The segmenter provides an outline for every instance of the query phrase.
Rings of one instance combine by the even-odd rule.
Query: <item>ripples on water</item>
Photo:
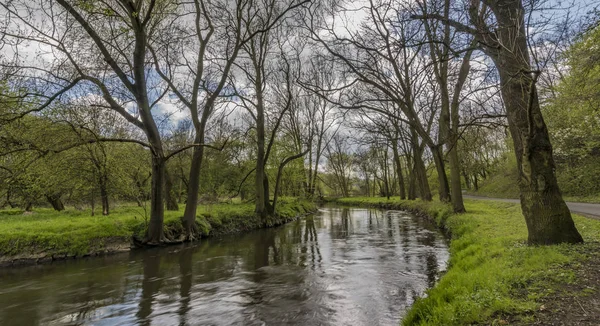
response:
[[[405,212],[339,208],[324,208],[316,216],[296,221],[281,227],[217,239],[204,240],[195,246],[185,246],[132,252],[127,254],[24,268],[17,268],[0,271],[0,325],[282,325],[397,325],[408,307],[431,286],[446,267],[448,256],[445,239],[429,222]]]

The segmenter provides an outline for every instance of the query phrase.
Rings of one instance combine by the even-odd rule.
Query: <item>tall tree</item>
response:
[[[27,89],[19,95],[24,102],[34,106],[29,110],[15,113],[10,119],[15,119],[30,113],[42,111],[56,103],[84,96],[97,98],[95,105],[118,113],[144,133],[147,142],[135,141],[151,149],[152,155],[152,184],[150,218],[145,238],[146,243],[158,243],[164,240],[163,228],[164,210],[164,181],[166,157],[159,129],[152,111],[164,95],[164,91],[149,78],[147,47],[152,36],[160,31],[162,14],[170,10],[172,3],[163,1],[142,1],[120,0],[113,3],[59,0],[38,2],[22,1],[1,2],[2,16],[9,17],[8,23],[3,25],[2,33],[13,47],[12,56],[3,60],[5,77],[11,79],[10,87],[16,90]],[[37,54],[44,64],[31,64],[22,50],[30,45],[43,47],[50,50]]]
[[[432,61],[433,71],[440,89],[440,113],[438,127],[438,143],[445,144],[448,153],[450,172],[450,188],[451,200],[454,212],[465,212],[465,208],[463,203],[458,152],[456,148],[459,134],[459,114],[460,94],[469,73],[470,61],[473,50],[470,44],[457,68],[458,71],[452,94],[450,90],[450,79],[452,72],[452,48],[456,46],[455,37],[449,25],[434,21],[424,20],[424,27],[429,45],[429,54]],[[439,1],[435,0],[429,5],[427,0],[419,3],[421,11],[426,15],[428,11],[437,12],[442,12],[443,17],[449,18],[451,4],[450,0]]]
[[[483,51],[493,60],[500,77],[501,91],[505,106],[510,131],[513,141],[519,173],[519,184],[521,206],[528,230],[528,243],[533,244],[575,243],[584,241],[575,226],[569,210],[563,199],[556,180],[555,167],[548,131],[541,112],[536,84],[540,71],[533,69],[529,52],[526,18],[528,14],[521,0],[504,0],[498,1],[480,0],[471,0],[468,10],[470,26],[435,13],[416,17],[437,19],[461,31],[473,35]]]
[[[340,32],[338,25],[347,26],[348,22],[344,15],[334,15],[344,11],[343,3],[316,4],[310,15],[305,22],[307,29],[311,31],[311,39],[318,44],[343,68],[341,72],[344,77],[345,84],[331,90],[326,90],[323,95],[344,109],[365,109],[380,113],[409,125],[415,131],[415,137],[420,138],[431,151],[438,176],[440,201],[450,201],[448,185],[441,146],[430,132],[429,123],[437,113],[436,100],[438,96],[436,91],[428,88],[434,87],[430,80],[431,70],[422,53],[426,38],[422,32],[420,23],[409,19],[408,3],[402,3],[391,1],[369,1],[367,5],[359,9],[367,16],[358,28],[347,28]],[[379,103],[392,101],[401,111],[401,115],[385,110]],[[431,197],[424,187],[423,198],[428,201]],[[423,158],[415,154],[416,166],[421,166],[419,160]]]

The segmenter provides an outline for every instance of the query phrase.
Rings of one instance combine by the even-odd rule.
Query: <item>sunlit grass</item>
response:
[[[525,222],[518,205],[514,204],[488,201],[465,201],[467,214],[453,214],[448,206],[438,202],[426,203],[420,201],[410,202],[397,199],[388,200],[380,198],[349,198],[339,200],[340,203],[359,205],[396,205],[400,207],[417,208],[435,217],[437,222],[444,225],[451,234],[449,269],[434,288],[427,291],[427,296],[417,300],[403,321],[403,325],[442,325],[499,324],[505,323],[508,317],[526,322],[532,319],[532,315],[539,307],[538,299],[552,292],[561,284],[574,282],[576,276],[570,268],[562,268],[567,264],[573,264],[585,260],[586,245],[526,246],[527,232]],[[586,241],[600,241],[600,221],[574,215],[575,223]]]

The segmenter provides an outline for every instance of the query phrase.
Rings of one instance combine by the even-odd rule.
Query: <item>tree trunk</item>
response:
[[[264,110],[260,104],[257,106],[257,155],[255,176],[256,204],[255,211],[264,221],[268,215],[272,214],[272,208],[269,202],[269,197],[268,181],[265,169],[266,162],[265,157],[265,129]],[[262,104],[262,98],[256,101]]]
[[[432,201],[432,196],[427,177],[426,169],[421,155],[414,155],[415,164],[414,165],[415,175],[417,187],[419,189],[419,193],[422,200],[427,201]]]
[[[450,149],[448,154],[449,158],[450,176],[451,202],[452,200],[453,211],[456,213],[461,213],[466,212],[464,205],[462,193],[460,171],[460,165],[456,146],[456,142]]]
[[[186,240],[190,240],[194,239],[194,235],[197,234],[198,230],[196,223],[196,214],[198,203],[198,196],[200,180],[200,175],[204,150],[204,146],[197,146],[199,147],[194,147],[192,156],[188,182],[187,185],[187,191],[186,204],[182,221]],[[196,131],[196,135],[194,141],[195,144],[200,144],[204,141],[203,132]]]
[[[460,95],[470,70],[470,62],[473,50],[470,50],[465,53],[459,72],[458,79],[455,85],[450,108],[450,121],[451,123],[446,144],[448,152],[450,175],[450,181],[451,199],[454,213],[462,213],[466,212],[463,199],[460,176],[460,162],[458,154],[458,149],[460,114],[459,110],[460,102]],[[445,6],[449,6],[448,0]]]
[[[393,157],[398,177],[399,189],[399,195],[401,200],[406,200],[405,183],[402,168],[401,162],[398,150],[398,146],[397,141],[392,141]]]
[[[95,195],[93,190],[92,190],[90,202],[91,206],[91,216],[95,216]]]
[[[109,198],[106,184],[102,183],[100,185],[100,192],[102,208],[102,215],[106,216],[109,215]]]
[[[471,188],[471,182],[469,174],[468,174],[464,168],[463,169],[462,171],[463,177],[465,181],[466,188],[470,190]]]
[[[437,145],[439,146],[434,146],[430,147],[434,160],[434,162],[438,176],[439,190],[439,198],[441,202],[450,202],[450,193],[448,181],[446,173],[442,150],[442,145]]]
[[[504,46],[496,48],[485,48],[486,53],[492,57],[499,71],[502,96],[505,104],[509,127],[513,141],[519,174],[518,186],[519,184],[521,206],[528,230],[528,243],[542,245],[564,243],[577,243],[583,241],[573,222],[570,212],[563,199],[556,180],[552,148],[546,126],[541,113],[536,86],[537,73],[531,70],[524,20],[525,11],[520,0],[506,0],[497,2],[492,8],[498,21],[498,42]]]
[[[48,202],[50,203],[54,210],[59,211],[61,211],[65,209],[64,205],[61,200],[59,195],[47,195],[45,196]]]
[[[310,191],[311,198],[314,195],[316,186],[316,179],[317,181],[319,163],[321,155],[322,149],[322,141],[323,135],[319,134],[317,141],[317,146],[315,156],[315,161],[314,168],[312,172],[313,174],[311,179],[312,181]],[[323,122],[320,127],[323,128]]]
[[[164,188],[165,162],[164,158],[160,156],[154,155],[152,158],[152,171],[150,217],[149,223],[144,242],[151,244],[160,244],[164,239],[163,223],[164,219]]]
[[[387,147],[386,149],[385,147],[384,152],[383,170],[384,186],[385,192],[385,196],[389,201],[390,193],[389,179],[388,160],[388,156]]]
[[[573,222],[570,212],[563,199],[556,180],[554,161],[552,155],[552,148],[546,126],[542,117],[535,87],[529,75],[523,73],[521,78],[510,77],[505,74],[501,74],[502,90],[508,116],[509,126],[513,140],[519,173],[519,183],[521,207],[528,229],[528,243],[533,244],[579,243],[583,241]],[[529,110],[527,97],[529,92],[532,92]]]
[[[165,174],[165,187],[166,205],[166,209],[169,211],[178,211],[179,209],[177,198],[173,185],[172,179],[169,173],[168,174],[168,170],[166,167]]]
[[[275,187],[274,192],[274,197],[272,205],[272,210],[274,214],[275,211],[279,193],[283,170],[288,163],[303,156],[308,152],[306,151],[301,153],[288,157],[282,161],[280,165],[279,166],[277,174]]]
[[[432,199],[431,191],[429,185],[425,165],[422,157],[424,148],[420,143],[419,145],[418,137],[416,131],[411,127],[411,143],[413,147],[413,158],[414,162],[413,169],[416,181],[417,186],[421,199],[425,201],[431,201]]]

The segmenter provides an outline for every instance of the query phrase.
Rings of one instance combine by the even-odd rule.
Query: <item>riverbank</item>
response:
[[[498,325],[596,325],[600,317],[600,221],[574,215],[574,220],[586,243],[578,245],[568,245],[531,247],[526,245],[527,230],[519,205],[510,203],[468,200],[464,201],[468,214],[453,214],[450,206],[437,202],[401,201],[397,198],[341,198],[333,201],[339,204],[345,205],[417,211],[430,216],[450,237],[450,255],[449,268],[434,288],[427,291],[427,297],[417,300],[403,321],[403,325],[460,325],[475,324]]]
[[[73,209],[57,212],[50,209],[39,209],[32,212],[25,212],[18,210],[0,210],[0,266],[42,263],[51,261],[102,255],[130,250],[132,236],[142,237],[148,218],[144,208],[135,206],[118,207],[108,216],[90,216],[89,211],[80,211]],[[254,204],[224,203],[199,206],[196,220],[202,237],[214,236],[247,231],[259,228],[281,225],[309,212],[316,210],[316,205],[312,202],[291,198],[280,201],[278,205],[278,215],[263,223],[254,213]],[[164,223],[165,234],[174,240],[182,231],[181,218],[184,206],[178,211],[166,211]]]

